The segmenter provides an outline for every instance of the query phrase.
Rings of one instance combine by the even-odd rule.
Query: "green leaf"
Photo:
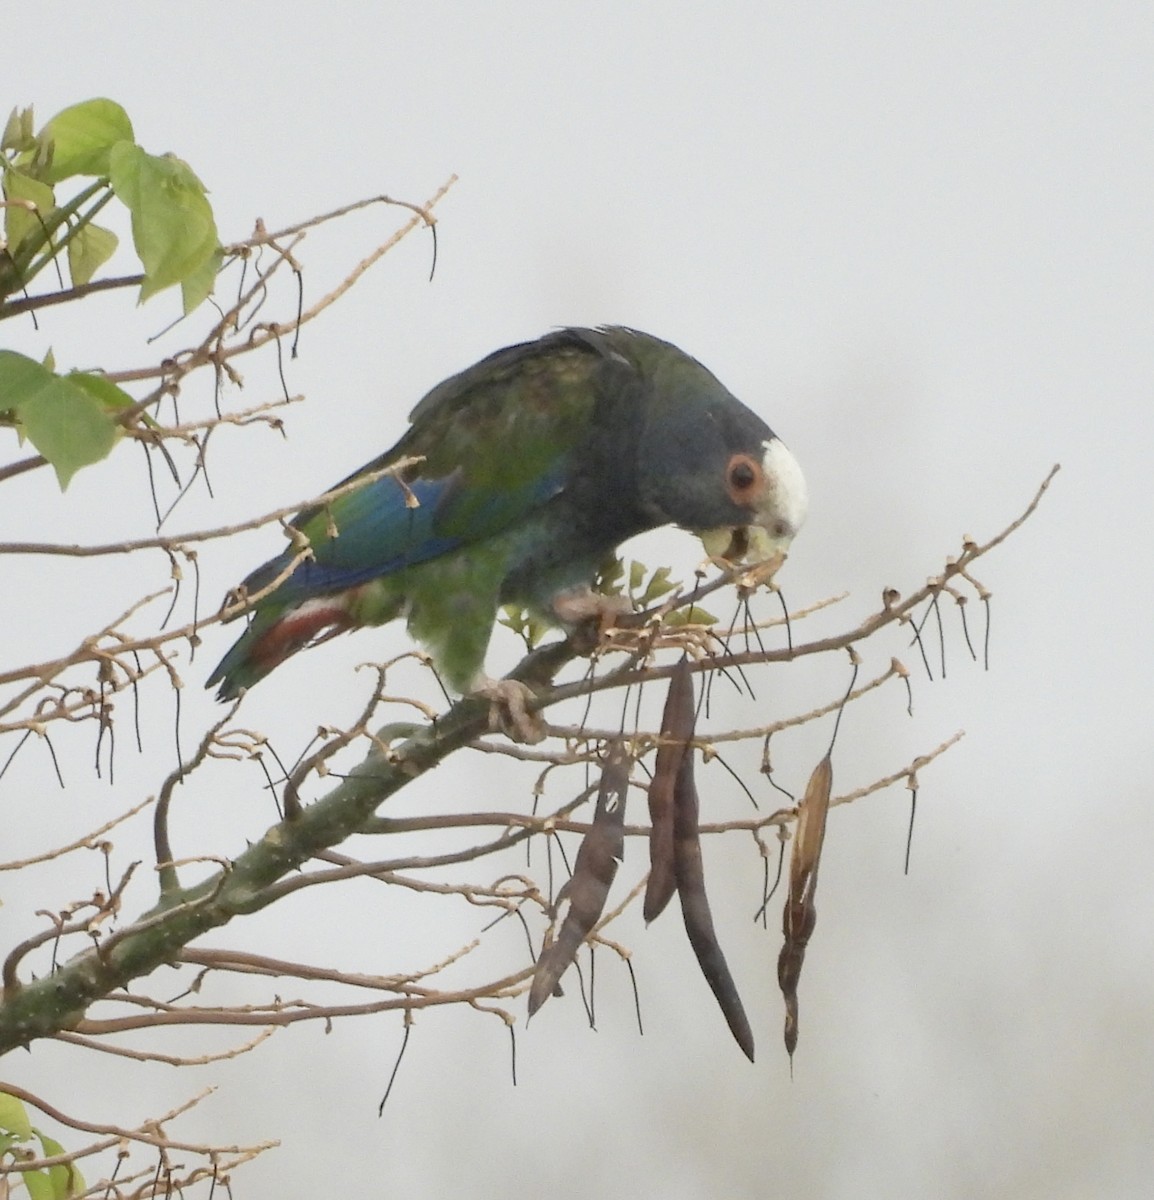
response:
[[[643,604],[651,604],[662,596],[674,590],[678,585],[675,581],[670,581],[671,569],[664,566],[656,569],[645,588],[641,599]]]
[[[53,376],[52,372],[34,360],[13,351],[0,350],[0,411],[17,410],[22,403],[36,394]]]
[[[100,402],[65,378],[57,377],[53,383],[21,406],[19,415],[28,438],[40,453],[52,464],[63,491],[77,470],[105,458],[118,438],[118,427]]]
[[[41,133],[41,141],[52,145],[51,161],[41,169],[42,177],[51,184],[75,175],[105,176],[109,174],[109,155],[113,147],[122,142],[131,143],[135,140],[132,125],[126,111],[118,104],[108,99],[98,98],[70,106],[52,118]]]
[[[31,1200],[56,1200],[55,1189],[48,1173],[44,1171],[24,1171],[21,1176]]]
[[[13,170],[7,170],[4,174],[3,186],[5,198],[10,201],[22,201],[27,203],[5,207],[5,233],[11,253],[15,255],[24,239],[31,234],[36,235],[39,242],[44,242],[44,223],[55,208],[55,198],[51,187],[29,176]]]
[[[44,1156],[47,1157],[61,1155],[65,1153],[64,1147],[37,1127],[33,1127],[33,1132],[41,1144]]]
[[[89,282],[97,270],[111,257],[118,245],[118,237],[111,231],[93,224],[87,224],[75,229],[68,243],[68,262],[73,285],[78,286]]]
[[[686,609],[679,609],[669,612],[664,618],[664,623],[672,627],[683,626],[688,624],[699,625],[712,625],[717,623],[718,617],[697,605],[692,605]]]
[[[104,376],[83,372],[74,372],[68,374],[67,379],[83,389],[102,403],[105,408],[113,412],[117,412],[135,403],[134,398]]]
[[[0,151],[22,151],[30,148],[35,143],[33,109],[30,107],[25,109],[14,108],[7,121],[0,139]]]
[[[74,1164],[60,1164],[46,1169],[53,1190],[51,1194],[55,1200],[67,1200],[82,1193],[86,1187],[82,1173]],[[33,1130],[41,1144],[43,1155],[47,1157],[62,1155],[67,1153],[61,1144],[38,1129]]]
[[[26,1140],[32,1137],[32,1128],[23,1103],[11,1094],[0,1092],[0,1128],[16,1135],[18,1140]]]
[[[63,491],[77,470],[106,457],[119,435],[118,427],[106,408],[104,391],[97,377],[87,377],[79,385],[70,377],[58,377],[33,360],[11,351],[0,351],[0,411],[11,410],[18,416],[25,435],[53,467]]]
[[[3,132],[0,136],[0,151],[13,151],[19,149],[18,141],[20,130],[20,111],[18,107],[14,107],[5,125]]]
[[[624,562],[617,555],[611,555],[606,558],[599,567],[593,585],[593,589],[600,594],[609,595],[620,595],[622,591],[622,583],[624,578],[625,568]]]
[[[193,311],[212,293],[217,275],[223,260],[223,250],[217,245],[210,256],[206,258],[202,266],[185,277],[181,282],[183,310],[186,316]]]
[[[538,617],[534,616],[519,605],[512,604],[503,606],[498,616],[498,623],[508,628],[523,639],[528,649],[533,649],[550,631],[552,626]]]
[[[214,217],[202,184],[186,163],[172,155],[154,156],[125,141],[114,147],[110,156],[110,177],[114,191],[131,212],[134,243],[146,273],[140,296],[141,302],[166,287],[189,280],[194,294],[202,284],[202,275],[220,247]]]

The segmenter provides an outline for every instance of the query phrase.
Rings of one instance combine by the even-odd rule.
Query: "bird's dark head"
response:
[[[695,528],[708,553],[740,561],[744,558],[763,560],[786,551],[804,521],[808,506],[808,493],[805,479],[797,460],[781,440],[772,436],[762,444],[760,458],[741,450],[731,454],[724,471],[725,486],[728,497],[748,518],[737,525],[725,524],[709,529]]]
[[[653,516],[701,535],[709,553],[723,554],[732,545],[729,556],[742,557],[741,544],[750,558],[764,559],[785,551],[805,520],[809,500],[805,480],[796,458],[761,418],[734,397],[704,366],[667,343],[658,343],[663,352],[652,355],[645,365],[649,383],[644,428],[638,450],[640,497]]]

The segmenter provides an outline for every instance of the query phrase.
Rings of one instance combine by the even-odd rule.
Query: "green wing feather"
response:
[[[308,540],[312,554],[275,591],[255,605],[252,625],[209,677],[225,699],[253,683],[316,636],[317,629],[382,623],[407,610],[413,634],[430,647],[451,681],[458,687],[479,669],[495,615],[502,578],[516,547],[518,526],[567,485],[572,452],[588,434],[598,392],[595,375],[605,360],[597,348],[567,331],[539,341],[501,350],[437,386],[413,409],[410,428],[394,447],[347,478],[345,484],[411,457],[422,460],[402,470],[400,480],[385,476],[327,504],[304,509],[291,523]],[[289,565],[296,553],[291,548],[254,571],[243,583],[249,594],[268,586]],[[298,620],[299,637],[289,625],[307,602],[332,598],[332,610],[314,605]]]

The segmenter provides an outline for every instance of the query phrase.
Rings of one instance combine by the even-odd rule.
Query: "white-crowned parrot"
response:
[[[412,411],[410,427],[394,447],[349,477],[349,481],[409,457],[421,461],[297,515],[292,523],[312,551],[276,589],[252,603],[250,625],[208,678],[222,700],[233,699],[309,643],[348,629],[385,623],[403,615],[451,687],[463,692],[478,686],[496,614],[502,604],[517,603],[561,626],[588,612],[589,586],[612,550],[632,535],[670,523],[704,536],[707,545],[726,546],[735,531],[747,531],[762,558],[789,545],[807,513],[806,486],[798,462],[763,420],[738,401],[703,365],[670,343],[628,328],[565,329],[500,350],[433,388]],[[252,596],[275,580],[301,551],[291,547],[247,576],[240,594]]]

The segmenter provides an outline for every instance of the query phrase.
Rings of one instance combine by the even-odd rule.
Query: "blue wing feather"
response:
[[[385,476],[333,502],[329,514],[312,513],[307,523],[312,540],[313,559],[303,561],[277,591],[277,599],[290,603],[351,588],[443,555],[502,527],[528,508],[544,502],[562,488],[566,475],[566,464],[560,461],[551,473],[512,493],[488,494],[461,485],[459,471],[441,479],[417,479],[403,487],[393,477]],[[288,567],[297,552],[290,548],[249,575],[243,583],[250,595],[269,584]],[[338,535],[332,536],[329,521]]]
[[[460,545],[461,539],[437,536],[432,527],[437,502],[451,484],[451,480],[416,480],[407,487],[418,506],[410,507],[405,490],[392,477],[383,477],[335,501],[327,514],[313,514],[309,521],[313,559],[304,561],[277,591],[278,598],[290,603],[314,596],[347,589],[448,552]],[[270,584],[298,553],[292,547],[248,575],[243,585],[250,594]],[[326,529],[330,521],[338,536],[333,536]]]
[[[210,676],[222,699],[231,699],[317,637],[357,625],[385,622],[406,613],[413,628],[464,681],[478,668],[493,615],[487,614],[483,640],[452,615],[484,582],[484,604],[494,608],[502,579],[468,569],[486,558],[471,551],[517,528],[544,530],[542,508],[572,484],[574,466],[591,438],[602,436],[593,418],[601,397],[623,371],[630,379],[634,368],[596,331],[564,330],[535,342],[506,348],[435,387],[413,410],[410,427],[393,447],[341,483],[402,462],[401,476],[383,475],[323,506],[311,505],[293,518],[294,544],[251,573],[242,585],[249,596],[269,588],[296,558],[302,537],[312,552],[279,587],[250,607],[250,625]],[[408,587],[403,571],[436,561],[448,563],[441,577],[425,572]],[[444,591],[447,604],[439,607],[421,588]],[[508,560],[487,565],[490,573],[510,570]]]

